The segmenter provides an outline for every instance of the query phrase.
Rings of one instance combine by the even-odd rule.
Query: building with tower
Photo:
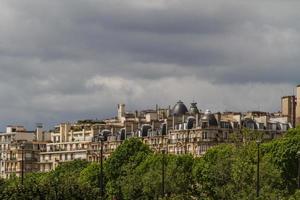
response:
[[[254,132],[261,132],[264,140],[270,140],[282,136],[288,129],[293,127],[294,122],[300,122],[300,104],[296,105],[296,99],[300,103],[300,85],[297,88],[297,98],[293,96],[282,97],[281,102],[282,113],[271,113],[258,111],[240,112],[213,112],[208,109],[203,112],[202,109],[199,109],[196,102],[192,102],[188,108],[183,101],[179,101],[172,107],[161,108],[157,104],[154,109],[149,109],[138,111],[127,111],[125,104],[118,104],[117,109],[116,116],[108,119],[100,120],[79,120],[73,123],[69,122],[60,123],[48,132],[43,131],[41,125],[38,125],[36,131],[28,132],[24,127],[18,126],[8,126],[6,133],[0,133],[0,167],[1,177],[6,178],[13,174],[20,175],[22,154],[25,154],[26,163],[25,172],[32,172],[36,171],[47,172],[52,170],[62,163],[78,159],[94,162],[100,160],[100,151],[101,143],[97,139],[100,133],[103,137],[103,154],[105,159],[110,156],[113,151],[126,140],[132,137],[138,137],[154,151],[159,153],[163,149],[170,154],[190,154],[194,156],[201,156],[210,148],[223,143],[232,143],[233,135],[235,139],[234,142],[244,142],[247,138],[242,134],[244,129]]]
[[[285,96],[281,98],[281,111],[282,117],[286,117],[288,122],[292,124],[293,127],[295,127],[296,121],[296,96],[294,95],[290,96]]]

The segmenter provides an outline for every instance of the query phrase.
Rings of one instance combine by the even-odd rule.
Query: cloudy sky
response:
[[[205,0],[81,0],[0,0],[0,129],[3,131],[6,124],[21,124],[30,128],[34,127],[36,122],[41,122],[50,127],[59,122],[90,118],[100,119],[116,115],[116,104],[120,102],[127,104],[128,110],[154,108],[156,103],[162,106],[173,105],[179,99],[183,100],[187,105],[194,100],[202,110],[222,111],[229,110],[242,111],[253,110],[276,111],[280,110],[280,96],[293,94],[293,89],[300,81],[300,2],[296,0],[219,1]]]

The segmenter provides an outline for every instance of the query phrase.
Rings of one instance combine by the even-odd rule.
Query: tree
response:
[[[99,177],[100,169],[100,165],[97,163],[91,163],[85,168],[81,171],[78,180],[80,186],[83,191],[85,191],[86,198],[89,199],[97,199],[97,197],[100,197],[100,175]]]
[[[297,168],[298,168],[296,155],[300,148],[300,127],[288,130],[284,137],[270,142],[262,145],[262,152],[266,154],[270,157],[270,161],[281,171],[281,176],[283,180],[282,189],[288,190],[290,193],[294,193],[297,186]]]
[[[85,196],[86,193],[84,193],[78,181],[78,175],[82,170],[88,166],[88,162],[81,160],[75,160],[75,161],[64,163],[58,166],[55,170],[45,174],[41,180],[40,185],[44,190],[45,195],[46,199],[50,199],[61,200],[65,199],[69,200],[74,199],[86,199]]]
[[[242,145],[225,144],[209,149],[203,157],[195,158],[190,155],[165,155],[165,198],[161,198],[162,174],[162,163],[163,155],[159,153],[154,153],[139,138],[134,138],[124,141],[104,164],[105,185],[106,197],[117,199],[137,199],[141,200],[156,199],[184,199],[222,199],[226,200],[241,199],[256,199],[257,150],[257,146],[254,140],[258,135],[252,132]],[[76,160],[58,166],[55,170],[47,173],[29,173],[25,175],[24,186],[20,182],[20,178],[14,175],[6,180],[0,179],[0,199],[7,200],[73,200],[77,199],[92,200],[100,199],[99,178],[100,164],[80,160]],[[269,142],[265,142],[260,145],[260,199],[299,199],[299,190],[296,190],[297,166],[296,152],[300,150],[300,128],[288,130],[284,137]]]
[[[122,191],[124,199],[152,199],[161,198],[162,190],[162,163],[163,155],[158,153],[154,154],[151,154],[142,162],[136,167],[132,173],[128,173],[128,175],[122,179]],[[168,199],[191,199],[193,192],[193,182],[192,171],[194,159],[191,155],[165,155],[165,193]]]
[[[134,170],[148,155],[152,153],[148,146],[142,143],[142,141],[138,138],[131,138],[127,140],[115,150],[109,158],[104,164],[105,174],[107,180],[106,189],[108,196],[111,197],[122,198],[122,186],[121,182],[126,176],[132,174]]]
[[[234,146],[230,145],[221,145],[216,147],[209,149],[205,155],[202,158],[196,159],[195,164],[193,168],[193,174],[195,181],[195,188],[197,192],[197,197],[205,199],[224,199],[232,194],[232,178],[231,174],[234,150]]]
[[[256,178],[257,173],[256,169],[257,161],[257,148],[255,142],[248,142],[245,145],[238,147],[231,145],[221,145],[211,149],[201,158],[197,160],[193,172],[195,179],[198,196],[205,199],[255,199],[256,195]],[[281,171],[270,161],[270,157],[267,155],[261,154],[260,167],[260,179],[261,197],[282,197],[285,195],[285,191],[281,187],[283,183],[280,175]]]

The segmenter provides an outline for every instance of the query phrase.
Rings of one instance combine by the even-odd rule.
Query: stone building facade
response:
[[[53,170],[61,163],[68,162],[77,159],[85,160],[95,162],[99,161],[101,145],[102,143],[104,159],[108,158],[114,150],[127,139],[133,137],[138,137],[154,151],[159,152],[164,149],[168,154],[191,154],[195,156],[201,156],[210,148],[216,145],[224,143],[231,143],[237,140],[242,143],[245,138],[242,133],[244,129],[263,135],[263,140],[270,140],[274,138],[279,137],[290,128],[294,126],[294,121],[300,120],[300,104],[296,104],[296,97],[282,97],[282,113],[271,113],[256,111],[242,113],[236,112],[213,113],[209,110],[203,111],[197,107],[197,102],[192,102],[188,108],[182,101],[178,101],[173,107],[161,108],[157,106],[153,109],[139,111],[127,112],[124,104],[117,105],[117,115],[113,118],[102,120],[80,120],[75,123],[62,123],[54,127],[53,130],[45,132],[39,127],[34,131],[30,132],[26,131],[24,127],[18,126],[8,126],[5,133],[0,133],[0,169],[1,177],[6,178],[13,174],[20,175],[22,169],[26,172],[33,172],[37,171],[46,172]],[[299,103],[300,89],[298,85],[297,100]],[[99,135],[103,137],[103,142],[99,143]],[[22,160],[25,160],[24,169],[22,166]]]

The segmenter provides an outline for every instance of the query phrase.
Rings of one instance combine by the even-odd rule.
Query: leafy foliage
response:
[[[108,181],[106,187],[108,195],[111,198],[122,199],[123,197],[122,190],[123,182],[126,181],[127,176],[130,176],[134,172],[136,167],[150,154],[152,153],[148,146],[142,143],[141,139],[136,138],[132,138],[127,140],[121,145],[117,148],[105,163],[105,174]]]
[[[234,143],[221,145],[211,148],[203,157],[195,158],[190,155],[173,155],[154,153],[138,138],[132,138],[123,142],[104,164],[105,199],[137,199],[141,200],[160,199],[180,200],[191,199],[222,199],[226,200],[241,199],[256,199],[257,165],[258,161],[257,153],[258,147],[254,140],[257,138],[257,134],[253,134],[248,131],[244,135],[246,140],[238,145]],[[62,164],[53,171],[46,173],[40,173],[26,174],[23,186],[18,177],[14,176],[6,180],[0,179],[0,199],[21,200],[71,200],[75,199],[94,200],[100,199],[99,174],[101,166],[97,163],[90,163],[80,160],[76,160],[71,162]],[[288,131],[282,138],[260,144],[260,151],[259,169],[260,179],[260,199],[284,199],[295,200],[300,198],[300,193],[297,189],[297,172],[298,166],[296,156],[297,151],[300,150],[300,127]],[[165,165],[165,196],[162,198],[162,169]]]

